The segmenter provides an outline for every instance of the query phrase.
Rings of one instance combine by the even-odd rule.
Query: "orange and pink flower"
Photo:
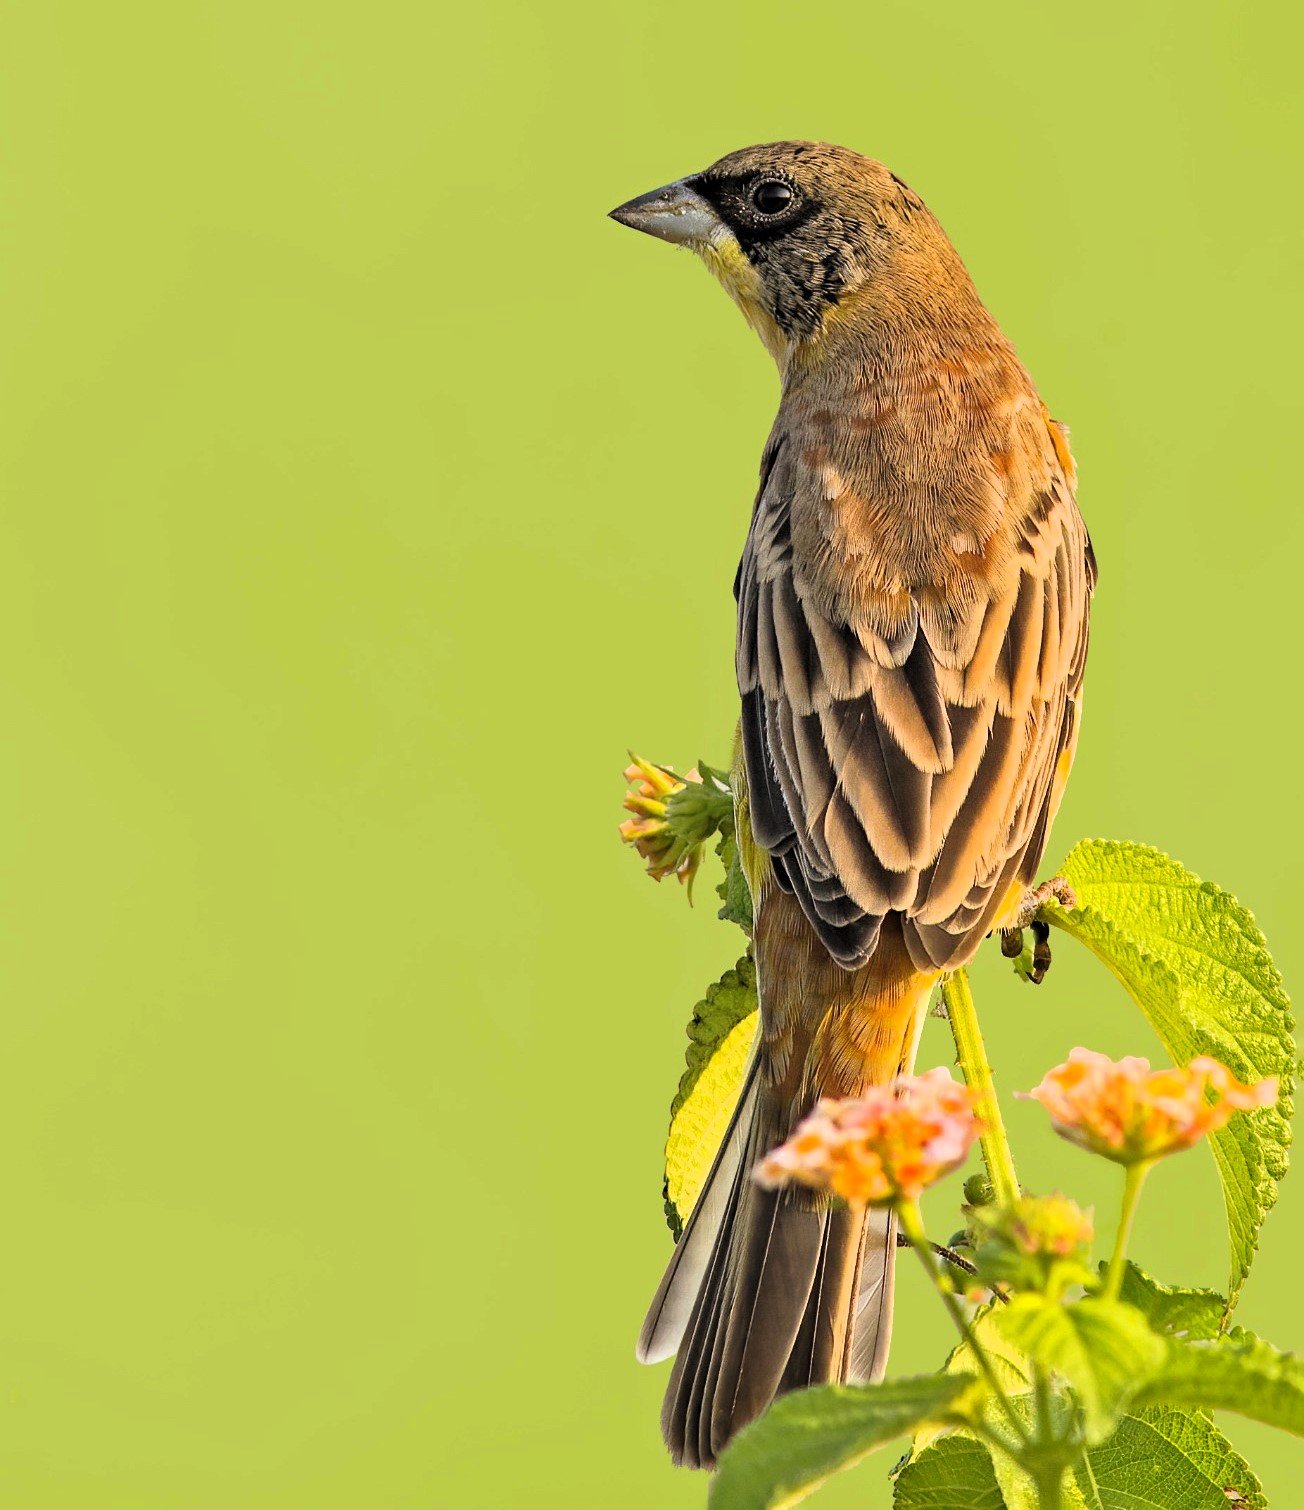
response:
[[[821,1101],[785,1142],[771,1152],[756,1168],[755,1179],[769,1189],[793,1183],[832,1193],[855,1205],[883,1206],[917,1199],[923,1190],[964,1161],[980,1131],[972,1094],[941,1066],[921,1076],[900,1077],[891,1084],[870,1088],[858,1098]]]
[[[1023,1097],[1039,1101],[1049,1113],[1056,1131],[1068,1140],[1122,1164],[1144,1163],[1190,1147],[1204,1135],[1222,1128],[1235,1113],[1272,1105],[1276,1098],[1278,1082],[1273,1077],[1248,1086],[1240,1083],[1226,1066],[1206,1055],[1192,1060],[1188,1067],[1152,1071],[1146,1059],[1130,1057],[1117,1061],[1083,1048],[1073,1049],[1067,1062],[1048,1072],[1039,1086]]]

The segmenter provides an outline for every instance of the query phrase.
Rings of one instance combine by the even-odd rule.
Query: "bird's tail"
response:
[[[867,1083],[883,1082],[912,1068],[919,1024],[933,978],[901,968],[889,979],[881,959],[859,972],[837,973],[848,994],[832,1011],[852,1010],[873,1042],[872,1061],[865,1062],[859,1085],[822,1085],[797,1097],[772,1084],[763,1047],[754,1058],[733,1121],[646,1318],[637,1351],[640,1360],[651,1363],[677,1353],[662,1412],[662,1430],[675,1461],[691,1467],[711,1468],[730,1437],[782,1393],[818,1383],[877,1379],[885,1368],[891,1327],[896,1221],[887,1210],[852,1211],[799,1188],[764,1189],[751,1176],[764,1153],[785,1139],[819,1094],[850,1094]],[[768,1001],[762,961],[762,999]],[[814,1041],[805,1057],[819,1057]]]

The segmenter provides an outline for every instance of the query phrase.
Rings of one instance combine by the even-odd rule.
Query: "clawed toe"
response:
[[[1010,925],[1001,930],[1001,949],[1004,956],[1015,961],[1016,971],[1033,984],[1041,984],[1051,967],[1052,955],[1049,940],[1049,926],[1037,918],[1038,910],[1052,899],[1067,908],[1076,907],[1077,899],[1072,886],[1062,877],[1057,876],[1027,891]],[[1024,929],[1030,929],[1033,940],[1030,952],[1025,946]]]

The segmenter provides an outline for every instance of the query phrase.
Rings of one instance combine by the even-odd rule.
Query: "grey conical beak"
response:
[[[611,211],[610,217],[622,224],[675,244],[700,245],[708,240],[723,225],[716,211],[690,184],[689,180],[681,180],[635,198]]]

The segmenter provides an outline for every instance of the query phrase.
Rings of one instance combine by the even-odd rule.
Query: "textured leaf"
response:
[[[735,923],[750,936],[753,925],[753,917],[751,893],[742,868],[738,845],[732,830],[722,833],[716,850],[724,870],[724,876],[716,889],[723,903],[717,915],[723,920]]]
[[[666,1149],[664,1193],[667,1219],[676,1240],[700,1193],[738,1098],[755,1029],[757,1004],[754,962],[746,956],[714,983],[695,1007],[687,1030],[689,1039],[685,1069],[672,1105]]]
[[[1211,1290],[1171,1288],[1160,1283],[1129,1261],[1125,1264],[1120,1299],[1142,1311],[1155,1331],[1192,1340],[1210,1339],[1218,1335],[1226,1308],[1225,1298]],[[1108,1266],[1102,1263],[1100,1267],[1102,1278]]]
[[[1008,1510],[1000,1490],[990,1454],[981,1442],[963,1435],[944,1436],[911,1459],[895,1477],[893,1505],[896,1510]]]
[[[1070,1468],[1063,1485],[1063,1510],[1228,1510],[1235,1504],[1246,1510],[1267,1510],[1262,1488],[1249,1466],[1208,1418],[1181,1411],[1149,1410],[1124,1417],[1110,1439],[1088,1450]],[[997,1481],[1005,1510],[1038,1510],[1040,1503],[1034,1481],[1008,1459],[1003,1458],[999,1470],[989,1457],[989,1471]],[[965,1510],[969,1502],[961,1498],[919,1502],[930,1510]],[[966,1466],[968,1482],[981,1483],[979,1468]],[[1229,1500],[1229,1490],[1241,1498]]]
[[[939,1374],[861,1386],[833,1385],[800,1390],[779,1398],[764,1415],[743,1430],[725,1449],[708,1495],[709,1510],[779,1510],[803,1500],[833,1474],[850,1467],[895,1438],[918,1429],[925,1422],[954,1419],[964,1395],[974,1382],[971,1376]]]
[[[1251,1470],[1208,1418],[1195,1412],[1151,1405],[1141,1409],[1135,1400],[1113,1434],[1089,1450],[1073,1464],[1064,1484],[1064,1510],[1227,1510],[1226,1488],[1240,1495],[1247,1510],[1264,1510],[1263,1492]],[[1222,1298],[1205,1291],[1169,1290],[1132,1268],[1124,1281],[1124,1295],[1143,1311],[1150,1307],[1153,1324],[1194,1333],[1218,1327]],[[999,1309],[987,1309],[977,1314],[975,1325],[1019,1416],[1030,1426],[1034,1418],[1026,1362],[1000,1330]],[[990,1466],[1007,1510],[1037,1510],[1038,1500],[1034,1480],[1002,1454]],[[960,1439],[960,1435],[933,1440],[926,1431],[917,1436],[912,1468],[936,1448]],[[956,1477],[963,1467],[966,1483],[985,1484],[979,1464],[956,1459]],[[948,1366],[975,1367],[966,1347],[955,1351]],[[988,1422],[999,1429],[1002,1423],[994,1405],[987,1405]],[[937,1510],[951,1504],[958,1510],[968,1502],[938,1498]],[[967,1439],[975,1450],[986,1450],[979,1441]],[[938,1485],[942,1479],[930,1475],[925,1484]]]
[[[724,873],[715,890],[723,903],[717,915],[723,920],[734,922],[750,936],[752,925],[751,895],[741,866],[737,843],[734,797],[728,773],[699,759],[696,768],[700,781],[689,783],[667,800],[666,823],[685,852],[716,837],[715,851]]]
[[[1018,1417],[1029,1431],[1035,1429],[1035,1411],[1031,1387],[1031,1369],[1021,1349],[1002,1331],[1000,1318],[1007,1307],[994,1304],[977,1308],[970,1322],[970,1329],[988,1357],[993,1370]],[[1038,1510],[1039,1500],[1034,1481],[1010,1458],[1003,1454],[993,1457],[993,1469],[1007,1510]],[[947,1372],[976,1372],[978,1364],[967,1341],[954,1348],[945,1366]],[[1098,1510],[1096,1503],[1084,1495],[1072,1479],[1065,1480],[1062,1510]],[[1004,1411],[989,1393],[981,1403],[987,1425],[1003,1433],[1008,1430]],[[1067,1428],[1070,1409],[1066,1396],[1060,1394],[1052,1405],[1058,1425]],[[916,1434],[914,1449],[920,1455],[939,1439],[935,1432],[927,1428]]]
[[[1052,901],[1043,908],[1042,917],[1080,940],[1107,965],[1140,1006],[1175,1063],[1184,1064],[1200,1053],[1214,1056],[1246,1082],[1277,1075],[1281,1086],[1277,1106],[1238,1116],[1210,1139],[1224,1194],[1231,1250],[1228,1308],[1234,1305],[1253,1258],[1259,1226],[1276,1199],[1276,1185],[1286,1172],[1290,1139],[1291,1091],[1295,1054],[1289,998],[1254,917],[1231,895],[1197,877],[1156,849],[1124,843],[1093,840],[1076,845],[1061,871],[1077,892],[1078,905],[1070,911]]]
[[[1128,1304],[1092,1297],[1067,1305],[1035,1295],[1020,1295],[994,1315],[994,1325],[1013,1345],[1059,1374],[1072,1389],[1082,1408],[1087,1441],[1101,1441],[1112,1429],[1122,1409],[1142,1382],[1162,1364],[1165,1356],[1164,1342],[1152,1331],[1141,1312]]]
[[[1031,1387],[1031,1376],[1022,1349],[1003,1332],[998,1316],[1009,1307],[1002,1304],[989,1303],[978,1307],[970,1319],[970,1331],[991,1360],[993,1370],[1003,1389],[1010,1394],[1022,1394]],[[976,1372],[979,1367],[968,1342],[961,1342],[953,1349],[944,1367],[951,1372]]]
[[[1187,1342],[1170,1340],[1164,1365],[1143,1384],[1136,1397],[1137,1403],[1185,1407],[1192,1410],[1225,1409],[1299,1436],[1304,1435],[1304,1361],[1294,1354],[1282,1352],[1250,1333],[1239,1329],[1210,1341]]]
[[[1177,1410],[1149,1409],[1124,1418],[1115,1436],[1088,1451],[1088,1467],[1075,1475],[1079,1483],[1089,1482],[1097,1498],[1086,1502],[1103,1510],[1227,1510],[1234,1503],[1253,1510],[1267,1510],[1261,1486],[1247,1464],[1207,1417]],[[1241,1497],[1229,1501],[1228,1489]]]

